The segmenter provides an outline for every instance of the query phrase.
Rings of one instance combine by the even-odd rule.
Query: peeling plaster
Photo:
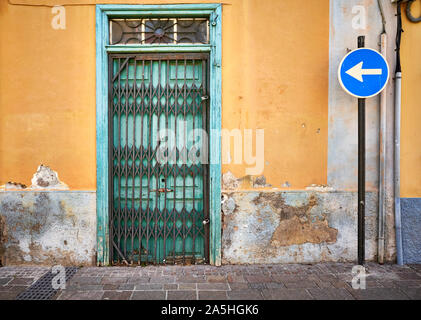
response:
[[[4,187],[5,190],[20,190],[25,189],[28,187],[24,184],[15,182],[9,182],[5,184]]]
[[[313,263],[325,261],[347,262],[357,260],[357,192],[325,192],[297,191],[257,192],[249,191],[247,192],[225,192],[223,203],[223,235],[222,239],[223,257],[223,263],[230,264],[269,263]],[[367,192],[366,230],[366,252],[367,260],[374,260],[377,252],[376,234],[377,230],[377,193]]]
[[[271,184],[267,183],[265,175],[258,176],[254,176],[248,175],[238,178],[232,173],[229,171],[222,175],[222,189],[225,190],[253,189],[272,188]]]
[[[280,221],[278,226],[272,236],[271,245],[277,247],[308,243],[335,243],[337,238],[337,230],[329,227],[325,216],[319,218],[317,217],[312,220],[310,216],[310,212],[317,204],[317,199],[313,195],[309,198],[309,202],[301,206],[292,206],[285,204],[285,201],[281,195],[274,193],[262,193],[253,201],[257,205],[267,203],[271,206],[274,211],[279,214]]]
[[[222,175],[222,189],[229,190],[234,190],[238,189],[240,185],[240,181],[229,171],[228,172]]]
[[[338,230],[329,227],[326,220],[311,222],[306,219],[301,219],[295,216],[293,218],[280,222],[272,237],[271,244],[276,247],[283,246],[298,245],[306,243],[311,243],[315,244],[320,243],[334,243],[336,242]]]
[[[38,168],[31,181],[32,185],[31,184],[31,189],[48,189],[65,190],[69,189],[67,185],[59,180],[57,172],[53,170],[49,167],[41,164]]]
[[[268,188],[272,187],[272,185],[267,183],[266,181],[266,177],[262,175],[262,176],[255,177],[253,180],[253,188]]]
[[[23,265],[27,264],[46,265],[60,264],[65,265],[94,265],[96,254],[96,199],[95,192],[71,191],[11,191],[9,192],[0,192],[0,216],[4,217],[8,235],[4,245],[4,260],[7,265]]]
[[[0,215],[0,266],[3,266],[4,262],[5,246],[7,239],[7,238],[6,220],[4,216]]]
[[[291,186],[291,185],[287,180],[283,185],[282,183],[282,187],[285,188],[290,188]]]
[[[234,198],[229,197],[225,194],[223,194],[222,197],[221,206],[222,212],[226,215],[233,213],[236,208],[236,205],[234,200],[232,199]]]
[[[9,191],[24,190],[28,191],[33,190],[69,190],[69,187],[65,183],[60,181],[58,177],[58,173],[47,166],[41,164],[33,176],[31,181],[32,185],[28,188],[25,184],[17,182],[10,181],[4,185],[0,186],[0,191]]]
[[[334,188],[324,185],[318,185],[312,184],[311,186],[307,187],[306,186],[306,190],[308,190],[322,192],[334,191]]]

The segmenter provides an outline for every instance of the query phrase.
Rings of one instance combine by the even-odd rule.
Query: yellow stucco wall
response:
[[[403,18],[403,26],[404,32],[402,36],[402,47],[401,54],[403,78],[402,81],[402,107],[401,140],[401,197],[421,197],[421,93],[421,23],[410,23],[406,16]],[[421,12],[421,1],[416,1],[413,5],[413,13],[415,17]]]
[[[265,129],[265,168],[263,173],[272,187],[281,187],[287,180],[293,189],[301,189],[312,184],[326,184],[327,152],[329,33],[329,0],[307,0],[305,4],[295,0],[232,0],[223,2],[223,59],[222,66],[223,88],[223,129]],[[12,6],[1,0],[0,9],[0,185],[10,180],[28,184],[38,165],[42,163],[50,166],[59,173],[59,177],[73,189],[96,189],[95,127],[95,6],[66,6],[66,30],[53,30],[51,26],[52,17],[51,8]],[[238,177],[244,177],[246,165],[223,165],[223,172],[231,171]],[[19,3],[56,4],[90,2],[73,0],[59,1],[12,0]],[[99,1],[96,3],[140,3],[136,1]],[[142,4],[169,3],[181,1],[143,1]],[[184,3],[211,2],[215,1],[182,1]]]

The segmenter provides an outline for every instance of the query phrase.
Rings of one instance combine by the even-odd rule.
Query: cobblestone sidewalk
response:
[[[81,268],[67,284],[66,289],[58,292],[55,298],[60,300],[101,299],[145,300],[149,299],[158,300],[236,300],[329,299],[343,300],[364,299],[412,299],[421,300],[421,265],[406,266],[367,264],[366,290],[354,290],[351,285],[353,264],[330,263],[311,265],[259,265],[214,267],[210,266],[159,266],[137,267],[91,267]],[[2,267],[0,271],[0,299],[15,299],[17,295],[25,290],[50,269],[45,267]]]

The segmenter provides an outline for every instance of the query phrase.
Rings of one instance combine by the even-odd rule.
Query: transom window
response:
[[[175,44],[209,44],[209,20],[205,18],[142,18],[138,19],[114,19],[110,20],[110,45],[126,45],[137,44],[146,45]]]

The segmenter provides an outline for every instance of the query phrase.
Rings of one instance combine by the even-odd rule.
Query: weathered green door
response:
[[[209,230],[207,190],[208,147],[207,142],[208,95],[207,82],[208,54],[128,54],[110,55],[109,111],[110,127],[110,228],[111,260],[115,263],[123,262],[134,263],[202,263],[208,261],[208,237]]]

